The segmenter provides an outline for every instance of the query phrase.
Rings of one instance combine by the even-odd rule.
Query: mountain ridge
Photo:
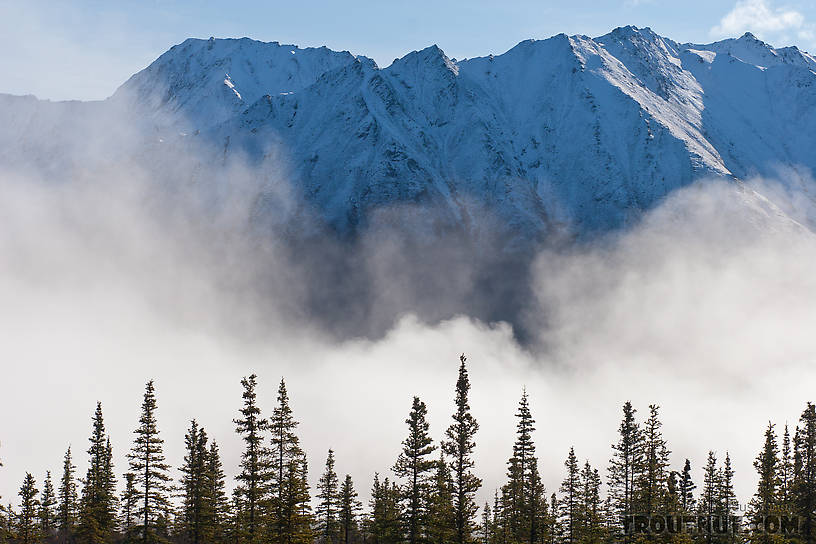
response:
[[[217,166],[239,156],[257,171],[286,173],[278,181],[259,180],[252,217],[280,214],[282,208],[315,218],[336,232],[349,235],[365,227],[380,210],[407,205],[419,224],[470,231],[475,236],[488,227],[477,219],[487,212],[516,242],[533,243],[559,235],[590,237],[629,225],[671,193],[702,178],[725,178],[740,183],[754,176],[775,176],[781,167],[811,177],[816,161],[811,151],[816,145],[816,58],[794,47],[776,49],[749,34],[709,44],[680,44],[648,29],[626,26],[596,38],[561,34],[542,40],[524,40],[503,54],[453,60],[436,45],[412,52],[382,68],[364,55],[247,39],[186,39],[133,76],[104,102],[75,104],[0,97],[0,142],[6,145],[0,164],[49,165],[52,172],[93,165],[91,149],[107,157],[160,156],[148,166],[157,177],[174,156],[194,148],[209,150],[193,158],[195,185],[209,191],[218,181]],[[110,124],[127,125],[124,145],[105,142]],[[70,134],[85,134],[94,146],[70,141]],[[290,217],[271,217],[279,229]],[[283,193],[295,203],[279,203]]]

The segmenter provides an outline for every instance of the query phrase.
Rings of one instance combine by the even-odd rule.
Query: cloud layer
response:
[[[374,310],[365,317],[381,329],[371,337],[333,334],[313,312],[314,278],[329,282],[321,292],[333,292],[335,278],[311,270],[325,262],[318,255],[304,260],[297,250],[246,238],[244,190],[222,200],[234,204],[213,207],[209,199],[156,197],[155,188],[136,166],[61,184],[7,174],[0,176],[4,198],[0,205],[0,302],[6,310],[0,319],[0,351],[5,379],[0,398],[0,456],[5,464],[0,495],[12,500],[25,471],[58,471],[63,450],[72,443],[83,472],[85,442],[95,401],[102,400],[120,474],[124,471],[145,380],[157,380],[160,423],[171,463],[182,459],[183,431],[194,416],[221,445],[228,473],[235,474],[241,449],[230,423],[240,405],[240,376],[258,372],[263,410],[272,411],[276,382],[285,375],[315,476],[329,446],[338,452],[338,470],[351,473],[362,491],[368,488],[374,470],[387,473],[396,456],[412,394],[427,401],[436,438],[449,422],[458,353],[470,355],[474,413],[481,423],[477,458],[485,500],[502,481],[513,438],[515,403],[526,385],[540,430],[536,437],[547,489],[556,490],[568,447],[605,469],[623,401],[630,399],[644,412],[648,403],[661,403],[674,466],[689,456],[698,472],[707,450],[730,451],[737,468],[740,498],[747,501],[754,480],[751,465],[767,420],[792,423],[809,397],[816,346],[811,335],[816,318],[816,242],[811,232],[763,196],[791,185],[755,180],[748,187],[724,182],[701,183],[674,195],[631,230],[580,247],[541,250],[528,276],[518,278],[496,273],[494,285],[523,280],[529,287],[522,320],[531,337],[521,346],[507,323],[487,324],[467,315],[491,299],[477,300],[476,254],[454,249],[458,241],[440,241],[435,251],[408,260],[393,236],[374,237],[359,248],[346,273],[367,277]],[[436,298],[461,309],[458,317],[439,319],[427,313]],[[354,290],[339,298],[333,319],[342,320]],[[243,170],[234,164],[230,178],[240,189]]]

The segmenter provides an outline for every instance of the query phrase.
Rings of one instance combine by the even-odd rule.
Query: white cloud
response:
[[[731,37],[740,35],[748,30],[762,37],[778,37],[783,33],[801,31],[809,27],[802,13],[792,9],[775,7],[766,0],[739,0],[731,11],[722,18],[719,24],[711,28],[711,35],[718,37]]]

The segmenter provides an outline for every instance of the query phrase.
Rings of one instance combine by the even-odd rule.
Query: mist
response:
[[[168,187],[140,162],[111,163],[109,168],[70,171],[57,183],[52,175],[17,169],[0,175],[0,305],[0,353],[4,378],[0,387],[0,496],[13,502],[26,470],[41,481],[47,469],[58,475],[64,450],[71,444],[80,475],[85,469],[85,451],[95,402],[101,400],[114,451],[117,474],[124,473],[145,381],[156,379],[160,426],[169,462],[177,467],[183,456],[183,434],[192,417],[220,444],[227,476],[235,475],[242,446],[231,424],[240,406],[240,377],[257,372],[261,407],[271,413],[278,381],[285,376],[314,481],[330,447],[337,452],[338,472],[351,474],[365,498],[375,470],[387,475],[398,453],[413,394],[427,402],[433,434],[438,441],[450,420],[459,353],[468,354],[474,414],[480,423],[476,452],[477,472],[485,480],[479,498],[486,501],[502,483],[514,436],[514,411],[524,386],[530,394],[543,479],[549,492],[557,490],[568,448],[605,471],[623,402],[631,399],[643,417],[650,403],[659,404],[675,470],[690,457],[698,484],[706,451],[731,452],[740,501],[748,501],[755,482],[752,465],[768,421],[794,426],[810,392],[816,348],[812,332],[816,317],[816,240],[807,225],[807,203],[781,198],[788,186],[812,183],[804,177],[749,182],[703,181],[672,195],[628,230],[587,241],[541,247],[524,259],[506,257],[497,240],[464,245],[458,232],[407,242],[396,227],[407,217],[420,223],[427,218],[413,207],[385,212],[359,240],[334,241],[316,227],[311,236],[290,244],[273,235],[275,225],[252,223],[258,189],[275,196],[281,222],[298,214],[310,221],[285,184],[285,172],[258,172],[249,161],[235,161],[216,170],[225,183],[203,192],[191,181]],[[493,301],[501,299],[514,309],[511,320],[491,319]],[[172,170],[177,179],[190,165],[179,159]],[[503,256],[498,260],[479,257],[486,252]]]

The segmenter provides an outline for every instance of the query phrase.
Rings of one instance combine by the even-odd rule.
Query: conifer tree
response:
[[[656,514],[667,490],[667,483],[669,460],[669,452],[661,431],[662,424],[659,418],[659,407],[655,405],[649,405],[649,416],[644,425],[641,435],[642,459],[642,468],[636,476],[634,498],[639,513],[649,515]]]
[[[362,506],[358,499],[358,495],[354,488],[353,482],[350,475],[346,475],[341,486],[339,494],[339,504],[338,519],[343,544],[350,544],[358,531],[358,527],[357,522],[359,513]]]
[[[427,407],[418,397],[414,397],[411,412],[405,421],[409,428],[409,434],[403,442],[403,448],[393,469],[394,473],[403,480],[402,497],[406,538],[409,544],[416,544],[422,541],[426,526],[427,504],[427,493],[429,474],[435,463],[427,457],[436,449],[429,434],[429,425],[426,419]]]
[[[794,473],[791,488],[791,502],[801,521],[801,530],[800,539],[805,544],[811,544],[816,541],[816,410],[812,403],[808,403],[800,417],[800,421],[794,436]]]
[[[277,543],[289,543],[306,538],[310,533],[311,513],[309,509],[309,493],[308,482],[306,478],[307,466],[305,455],[300,447],[298,438],[295,433],[298,423],[293,416],[284,379],[279,383],[277,403],[269,422],[271,432],[272,474],[271,482],[272,498],[272,512],[271,529],[273,541]]]
[[[578,541],[580,535],[581,513],[581,486],[578,462],[574,452],[574,448],[570,448],[568,456],[564,464],[567,474],[559,490],[562,495],[559,510],[560,522],[563,529],[563,542],[566,544],[572,544]]]
[[[534,444],[532,437],[535,421],[532,417],[527,393],[524,389],[516,415],[517,421],[516,440],[513,447],[513,455],[508,461],[508,482],[502,489],[504,515],[507,526],[508,537],[514,541],[523,542],[530,542],[532,538],[531,534],[536,514],[533,507],[534,497],[533,482],[538,478]]]
[[[375,472],[371,493],[371,498],[369,503],[370,515],[369,531],[372,544],[395,544],[401,541],[399,502],[400,498],[398,489],[386,478],[380,483],[379,474]]]
[[[209,504],[205,511],[204,521],[206,538],[212,542],[224,542],[227,538],[226,524],[229,513],[229,505],[225,490],[225,476],[217,443],[213,439],[207,454],[205,472],[205,496]]]
[[[686,460],[682,472],[679,479],[678,489],[679,499],[679,504],[682,514],[687,515],[693,512],[696,504],[694,496],[694,491],[697,487],[693,482],[691,474],[691,464],[688,458]]]
[[[135,542],[133,535],[133,530],[136,523],[136,515],[139,499],[139,494],[135,487],[135,475],[131,472],[125,473],[125,487],[121,499],[122,512],[121,527],[125,542]]]
[[[672,470],[668,472],[667,482],[667,487],[665,495],[661,505],[661,511],[666,514],[670,514],[680,512],[679,480],[678,481],[679,474],[675,471]]]
[[[473,540],[473,532],[475,528],[475,519],[478,508],[475,502],[475,494],[481,486],[481,481],[473,472],[474,465],[473,454],[475,447],[475,435],[480,426],[472,415],[468,399],[470,384],[466,364],[467,358],[463,353],[460,357],[459,375],[457,379],[455,401],[456,409],[453,415],[453,422],[446,432],[446,437],[441,446],[442,451],[452,459],[451,464],[454,488],[453,499],[456,530],[455,544],[464,544]]]
[[[774,425],[770,422],[765,432],[765,440],[763,448],[754,461],[753,465],[758,475],[757,489],[750,503],[750,514],[759,521],[764,516],[777,513],[779,509],[779,502],[780,472],[777,441]],[[770,544],[773,540],[772,536],[762,531],[753,541],[765,544]]]
[[[538,467],[538,461],[536,457],[533,457],[530,462],[530,474],[529,491],[527,503],[529,510],[529,542],[534,544],[545,541],[550,527],[552,524],[548,510],[548,506],[546,498],[546,490],[541,479]]]
[[[321,476],[318,485],[318,496],[319,502],[317,510],[317,528],[319,537],[325,542],[330,543],[336,543],[338,534],[337,531],[337,517],[339,497],[338,498],[339,486],[338,476],[335,471],[335,460],[333,450],[329,448],[324,472]]]
[[[270,453],[264,443],[269,424],[267,420],[261,417],[261,411],[257,404],[257,396],[255,390],[257,383],[257,376],[253,374],[241,380],[241,384],[244,389],[243,396],[244,404],[240,411],[241,418],[234,420],[236,431],[241,437],[245,445],[240,466],[241,471],[237,477],[239,484],[237,499],[241,507],[238,519],[238,528],[240,539],[248,544],[256,544],[262,540],[266,505],[268,500],[271,472]]]
[[[509,539],[509,524],[506,514],[505,495],[497,490],[494,493],[494,498],[492,510],[491,532],[490,544],[506,544]]]
[[[135,528],[141,542],[153,544],[166,541],[171,512],[168,497],[169,488],[168,483],[171,479],[168,473],[170,467],[165,461],[163,450],[163,442],[157,424],[156,415],[157,405],[153,380],[147,382],[138,426],[134,432],[135,436],[133,447],[128,455],[130,470],[134,475],[134,483],[140,495],[139,505],[137,511],[138,522]]]
[[[192,544],[200,544],[208,541],[211,536],[208,524],[212,504],[209,495],[209,489],[207,485],[208,449],[208,438],[204,429],[199,427],[197,422],[193,419],[185,438],[185,444],[186,452],[183,465],[180,470],[182,472],[181,487],[183,494],[182,499],[181,532],[185,535],[185,539]]]
[[[3,535],[5,539],[13,541],[17,539],[16,530],[17,516],[11,503],[9,503],[4,509],[4,528]]]
[[[548,544],[554,544],[559,541],[563,532],[560,527],[558,517],[559,519],[559,506],[560,502],[555,492],[550,495],[550,513],[549,535]]]
[[[719,475],[719,497],[720,509],[717,513],[722,524],[730,524],[734,514],[738,505],[733,485],[734,477],[734,471],[731,463],[729,451],[726,451],[726,456]],[[725,540],[728,542],[734,542],[736,538],[735,532],[729,529],[727,531]],[[729,525],[722,525],[727,529],[731,526]]]
[[[73,463],[70,445],[64,456],[63,471],[58,492],[58,499],[56,523],[58,528],[59,542],[66,543],[72,539],[76,529],[78,502],[75,472],[76,467]]]
[[[793,481],[794,461],[790,436],[787,423],[784,428],[779,467],[779,501],[780,507],[786,510],[790,509],[791,495],[791,488]]]
[[[754,514],[767,515],[776,510],[780,486],[778,449],[776,435],[773,424],[769,422],[765,432],[765,440],[763,448],[754,461],[753,465],[758,475],[757,489],[751,502],[751,509]]]
[[[229,536],[229,541],[235,544],[241,544],[245,542],[246,511],[243,501],[244,494],[240,488],[235,488],[232,493],[231,500],[229,526],[228,532]]]
[[[314,538],[312,530],[313,520],[310,503],[310,496],[308,482],[308,468],[306,456],[298,447],[284,472],[283,501],[275,521],[279,542],[289,544],[311,544]]]
[[[718,469],[716,456],[713,451],[709,451],[706,465],[704,469],[704,476],[703,487],[699,502],[699,514],[706,516],[711,520],[722,511],[721,496],[721,481],[722,472]],[[711,529],[705,534],[705,541],[710,544],[713,541]]]
[[[17,537],[21,544],[32,544],[41,540],[41,534],[39,527],[37,515],[38,515],[39,502],[37,496],[39,492],[34,479],[30,473],[26,473],[24,480],[19,492],[20,500],[20,512],[17,518],[16,529]]]
[[[456,516],[454,501],[454,484],[450,470],[441,451],[436,463],[433,480],[429,492],[428,517],[428,540],[435,544],[452,544],[457,537]]]
[[[50,471],[47,471],[40,497],[39,514],[40,532],[43,538],[49,539],[54,534],[55,528],[55,512],[54,508],[57,503]]]
[[[592,468],[587,460],[580,474],[580,490],[579,539],[582,543],[591,544],[600,542],[602,538],[603,522],[604,517],[601,496],[601,478],[597,470]]]
[[[483,506],[482,511],[479,542],[482,544],[490,544],[492,541],[493,528],[492,515],[492,511],[489,502],[485,502]]]
[[[608,486],[617,518],[621,519],[625,516],[634,514],[635,504],[635,497],[637,493],[636,482],[640,481],[643,468],[643,455],[642,432],[635,418],[636,411],[632,406],[631,402],[627,401],[623,407],[623,418],[618,430],[619,438],[617,443],[612,445],[613,455],[610,461]]]
[[[98,401],[93,420],[93,426],[88,453],[90,457],[89,467],[84,480],[79,510],[79,520],[77,530],[77,538],[85,544],[101,544],[111,540],[116,528],[116,516],[117,508],[115,492],[115,480],[111,445],[105,429],[101,405]]]

